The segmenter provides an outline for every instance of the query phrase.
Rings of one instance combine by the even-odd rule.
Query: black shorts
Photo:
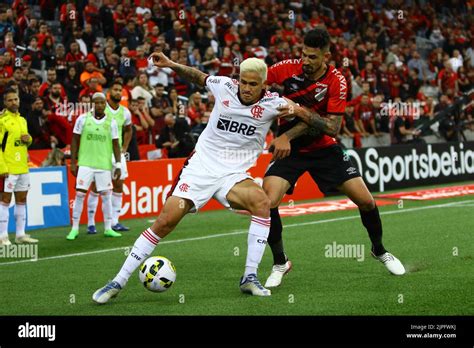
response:
[[[342,148],[338,145],[332,145],[332,146],[311,152],[307,153],[292,153],[287,157],[276,161],[271,164],[264,176],[275,176],[280,177],[286,180],[291,184],[290,188],[286,194],[292,194],[297,181],[307,170],[318,186],[321,192],[325,194],[338,192],[337,187],[346,181],[361,176],[357,168],[353,163],[348,155],[344,153]]]

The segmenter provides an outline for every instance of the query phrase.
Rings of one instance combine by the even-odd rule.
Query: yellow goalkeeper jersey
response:
[[[2,147],[2,151],[0,151],[0,173],[8,172],[10,174],[25,174],[29,172],[28,163],[28,154],[27,149],[29,145],[31,145],[32,140],[31,135],[28,144],[23,143],[21,140],[21,135],[28,134],[27,123],[25,118],[21,117],[19,113],[13,113],[6,109],[0,116],[0,143]]]

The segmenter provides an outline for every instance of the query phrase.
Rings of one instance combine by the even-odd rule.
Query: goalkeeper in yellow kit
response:
[[[7,246],[11,244],[8,237],[9,207],[13,192],[15,196],[15,205],[14,214],[16,222],[16,243],[36,243],[39,241],[25,234],[26,216],[26,199],[30,184],[27,147],[32,144],[32,138],[28,133],[26,119],[20,116],[18,111],[20,103],[18,93],[14,90],[6,90],[3,96],[5,108],[0,118],[0,143],[2,146],[0,153],[0,178],[3,185],[3,191],[2,198],[0,202],[0,246]]]

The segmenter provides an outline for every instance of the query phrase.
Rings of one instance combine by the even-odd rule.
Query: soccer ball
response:
[[[149,258],[144,261],[140,268],[139,275],[140,282],[144,285],[145,288],[153,292],[163,292],[169,289],[176,280],[176,270],[172,262],[166,258],[161,256],[154,256]]]

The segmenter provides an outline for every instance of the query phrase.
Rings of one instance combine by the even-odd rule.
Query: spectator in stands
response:
[[[414,121],[412,117],[406,116],[399,116],[396,110],[400,110],[402,108],[394,108],[394,112],[390,116],[390,126],[391,144],[406,144],[415,142],[419,142],[417,138],[420,134],[420,132],[414,128]],[[398,103],[401,101],[397,100],[396,102]]]
[[[32,17],[29,21],[28,25],[23,34],[22,42],[30,42],[31,38],[38,32],[38,23],[37,19],[33,18]]]
[[[44,57],[41,50],[38,47],[38,40],[36,37],[32,37],[30,40],[29,44],[24,54],[30,57],[31,61],[31,63],[30,68],[35,71],[36,75],[41,75],[41,71],[42,67],[41,61]],[[51,37],[48,37],[48,40],[52,42]]]
[[[453,70],[451,64],[448,59],[444,63],[444,68],[440,71],[438,75],[437,80],[438,87],[442,94],[446,94],[449,88],[450,89],[454,90],[454,93],[457,94],[458,86],[457,82],[458,78],[457,74]]]
[[[179,100],[179,96],[177,92],[176,88],[173,87],[168,90],[168,97],[170,101],[172,110],[171,113],[175,116],[183,115],[186,116],[186,110],[185,106],[181,100]]]
[[[171,48],[175,48],[180,49],[183,42],[184,41],[189,41],[189,38],[184,26],[180,21],[177,20],[173,22],[173,28],[167,31],[165,37],[166,42],[170,47]]]
[[[63,86],[58,82],[53,82],[48,90],[48,93],[46,97],[43,97],[44,104],[46,109],[54,113],[58,112],[63,116],[68,116],[64,114],[65,110],[61,106],[66,104],[67,100],[61,96]]]
[[[43,126],[46,121],[49,112],[44,108],[44,104],[41,98],[37,97],[31,106],[32,108],[31,112],[27,114],[26,118],[27,120],[28,132],[32,137],[32,145],[28,148],[32,150],[39,149],[46,149],[51,148],[51,143],[56,142],[57,144],[57,139],[52,135],[46,132]]]
[[[97,77],[92,77],[85,81],[85,87],[80,91],[79,96],[80,97],[86,95],[90,97],[92,97],[93,94],[102,90],[102,86],[100,85],[99,80]]]
[[[120,64],[118,70],[119,74],[124,78],[130,77],[134,77],[137,75],[137,71],[134,63],[131,57],[130,56],[128,47],[124,47],[120,48]]]
[[[72,41],[69,46],[70,50],[67,54],[66,56],[66,60],[69,64],[73,63],[77,63],[81,65],[81,67],[84,61],[86,56],[80,49],[79,45],[76,41]]]
[[[39,49],[41,49],[43,44],[47,37],[51,38],[53,41],[54,43],[54,39],[50,33],[49,33],[47,24],[45,23],[40,23],[39,30],[39,31],[36,35],[38,41],[37,45]]]
[[[171,105],[171,101],[169,99],[165,94],[165,87],[161,84],[157,84],[154,89],[155,91],[155,95],[152,100],[151,105],[151,112],[153,117],[163,117],[167,113],[172,111]]]
[[[126,38],[127,47],[131,50],[135,50],[138,46],[143,40],[143,36],[140,31],[136,28],[135,22],[133,20],[129,20],[126,26],[120,33],[120,37],[125,38]]]
[[[46,68],[55,67],[56,63],[55,56],[55,49],[54,44],[51,38],[49,36],[45,41],[41,50],[41,55],[43,60],[44,59],[46,64]],[[33,62],[32,65],[33,67]]]
[[[113,7],[112,0],[103,0],[102,5],[99,10],[99,16],[100,22],[104,36],[107,37],[113,37],[115,33],[114,30],[114,24],[115,26],[114,17],[114,12]]]
[[[201,118],[201,122],[200,123],[195,125],[192,129],[191,132],[195,140],[197,141],[197,140],[202,132],[203,132],[207,125],[211,114],[209,111],[206,111]]]
[[[93,63],[92,61],[88,60],[86,61],[85,62],[85,68],[81,75],[80,76],[80,81],[84,88],[88,88],[88,81],[93,78],[97,79],[98,83],[97,90],[95,91],[100,92],[102,92],[103,88],[107,81],[103,75],[99,70]]]
[[[149,85],[148,76],[146,73],[142,72],[137,75],[134,81],[134,87],[131,92],[132,96],[133,99],[137,99],[141,97],[145,99],[147,105],[151,105],[151,101],[155,95],[155,92],[153,88]]]
[[[418,72],[417,78],[422,81],[426,81],[427,79],[427,74],[428,66],[425,60],[421,59],[418,50],[413,53],[412,59],[409,60],[407,64],[408,68],[412,70],[416,68]]]
[[[100,27],[100,17],[99,12],[98,1],[96,0],[89,0],[87,5],[85,6],[84,11],[84,18],[86,23],[89,24],[94,32],[98,32],[98,31]]]
[[[354,119],[363,137],[367,136],[370,134],[377,136],[379,136],[379,133],[376,128],[375,123],[375,116],[374,112],[373,107],[367,94],[363,95],[362,96],[360,104],[355,106],[354,113]]]
[[[84,30],[81,38],[84,43],[85,43],[87,52],[86,56],[87,58],[88,54],[92,52],[94,43],[96,42],[96,34],[94,33],[92,25],[88,23],[87,22],[84,26]]]
[[[129,109],[131,113],[132,117],[132,122],[136,130],[136,135],[137,143],[140,145],[144,144],[148,144],[148,129],[152,126],[146,116],[139,108],[139,103],[137,99],[132,99],[129,104]]]
[[[168,153],[169,158],[187,157],[194,148],[195,143],[191,135],[189,126],[185,120],[180,118],[176,118],[171,114],[167,114],[165,117],[165,125],[156,143],[157,148],[166,149]]]
[[[202,70],[210,75],[216,75],[219,69],[220,65],[220,60],[218,59],[214,50],[210,45],[206,50],[204,55],[202,64],[201,64],[204,70]]]
[[[66,51],[64,45],[60,44],[57,44],[55,48],[55,63],[52,65],[55,66],[58,81],[63,82],[67,74],[67,66],[68,64],[66,58]]]
[[[201,122],[201,118],[207,110],[206,106],[202,101],[202,97],[200,93],[198,92],[194,92],[189,98],[187,113],[187,115],[191,121],[191,125],[189,126],[193,127]]]
[[[83,86],[80,81],[79,76],[77,73],[76,67],[73,65],[68,68],[67,72],[67,76],[63,84],[67,94],[67,98],[70,102],[74,103],[78,102],[79,96],[80,91],[82,90]]]

